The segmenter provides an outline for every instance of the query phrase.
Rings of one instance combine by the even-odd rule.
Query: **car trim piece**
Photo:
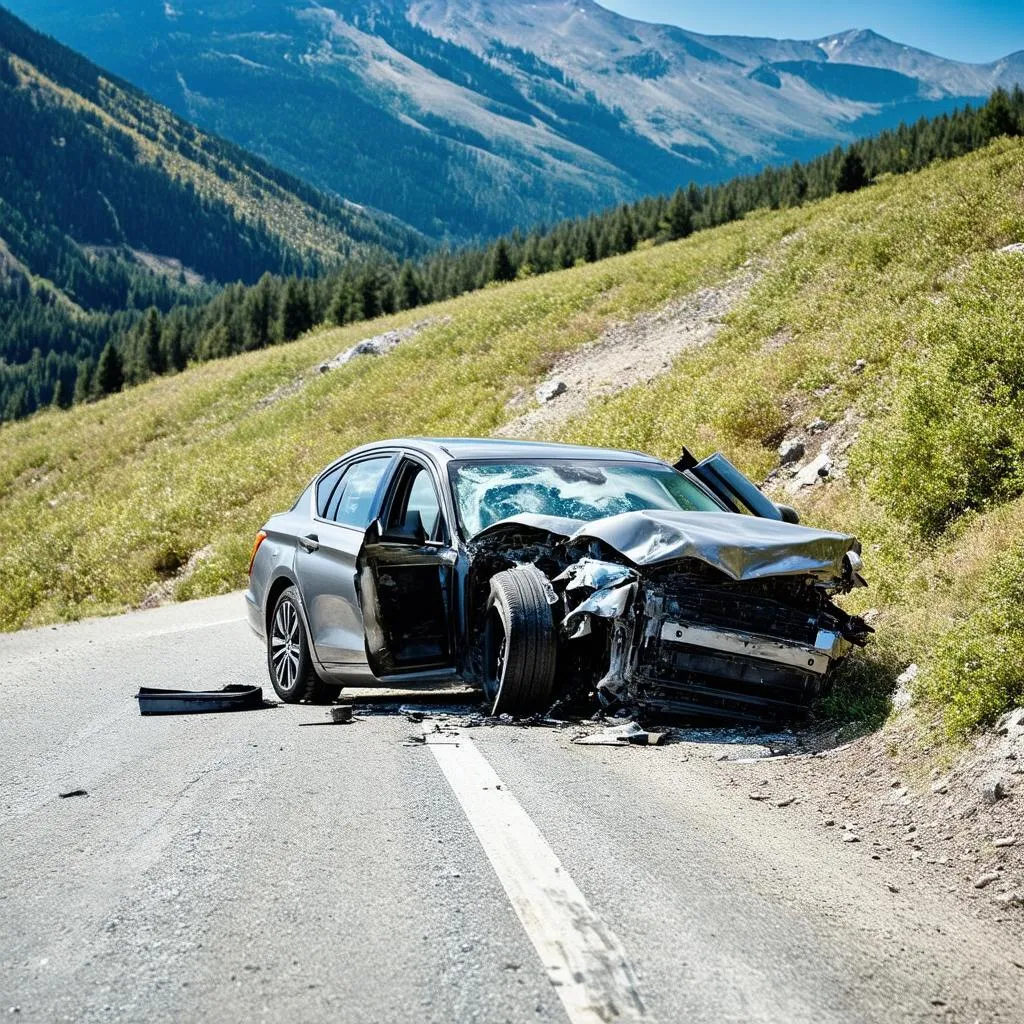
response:
[[[666,621],[662,624],[660,638],[667,642],[717,651],[785,665],[806,672],[822,675],[827,671],[832,660],[839,652],[841,640],[838,634],[823,630],[819,631],[814,647],[754,635]]]

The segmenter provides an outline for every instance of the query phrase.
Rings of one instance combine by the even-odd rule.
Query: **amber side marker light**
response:
[[[253,566],[258,552],[261,546],[268,536],[266,532],[261,530],[256,536],[252,547],[248,571],[248,575],[251,577]]]

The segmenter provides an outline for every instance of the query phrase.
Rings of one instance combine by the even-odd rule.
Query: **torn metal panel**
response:
[[[587,617],[592,615],[605,619],[621,619],[631,606],[638,587],[634,580],[595,592],[563,618],[563,628],[570,637],[586,635],[588,631],[577,634],[576,630]]]

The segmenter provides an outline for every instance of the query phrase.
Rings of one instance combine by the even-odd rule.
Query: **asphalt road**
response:
[[[353,726],[299,728],[325,718],[322,707],[281,707],[245,714],[143,719],[132,697],[139,685],[211,687],[266,679],[262,653],[243,620],[238,595],[0,638],[0,1013],[21,1021],[563,1022],[602,1019],[711,1022],[1024,1021],[1024,959],[1014,933],[976,919],[943,893],[910,890],[862,844],[843,844],[808,813],[767,815],[711,743],[618,749],[573,745],[572,732],[497,726],[435,735],[442,747],[409,740],[422,729],[396,714],[366,713]],[[558,972],[596,944],[610,950],[606,980],[599,963],[557,988]],[[565,994],[576,982],[630,998],[583,1009]],[[89,795],[62,799],[57,794],[78,789]],[[496,772],[501,787],[478,780]]]

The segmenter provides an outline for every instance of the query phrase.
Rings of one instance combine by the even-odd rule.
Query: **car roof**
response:
[[[664,465],[663,461],[648,455],[634,451],[544,442],[486,438],[418,438],[414,437],[378,441],[356,450],[364,452],[383,447],[405,447],[433,457],[438,462],[465,460],[512,459],[542,459],[607,460],[611,457]]]

